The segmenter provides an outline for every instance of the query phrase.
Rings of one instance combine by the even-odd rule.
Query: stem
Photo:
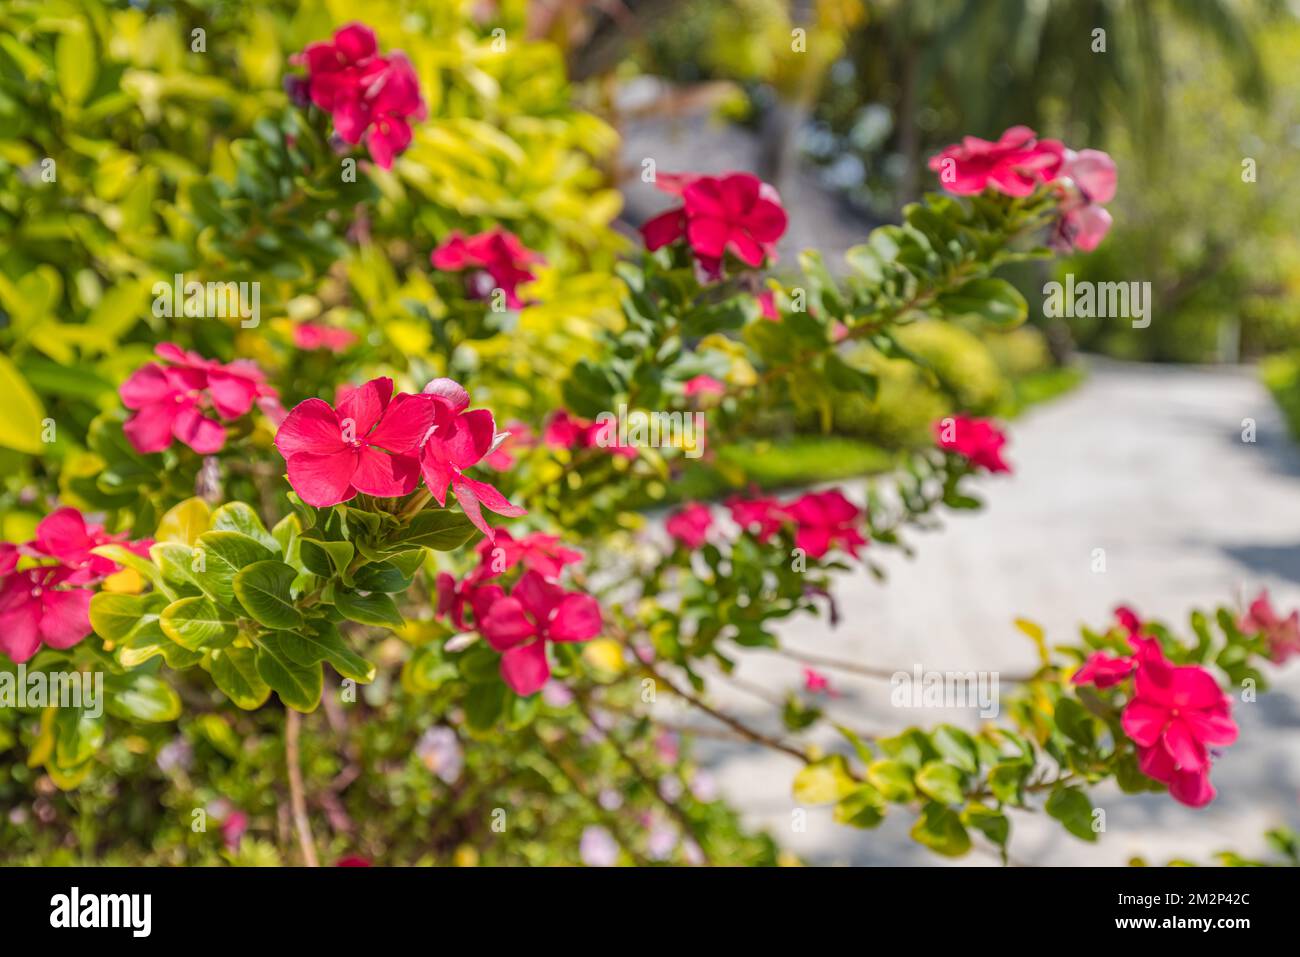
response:
[[[831,668],[857,675],[885,680],[891,680],[900,669],[891,670],[872,667],[841,659],[808,653],[786,647],[775,649],[778,654],[806,664]],[[999,680],[1009,683],[1026,683],[1033,680],[1033,676],[1016,675],[1006,676],[999,673]]]
[[[400,520],[404,521],[408,520],[421,510],[431,499],[431,494],[427,488],[419,490],[412,500],[399,512],[397,516]]]
[[[712,707],[693,694],[675,685],[647,663],[642,662],[641,666],[644,671],[657,682],[661,683],[673,693],[713,718],[723,723],[750,741],[784,753],[805,764],[809,762],[808,756],[797,748],[749,727],[738,720]]]
[[[300,750],[299,743],[301,727],[301,713],[289,708],[286,713],[285,740],[286,761],[288,770],[292,812],[299,845],[306,867],[320,867],[308,819],[304,788],[300,764]]]

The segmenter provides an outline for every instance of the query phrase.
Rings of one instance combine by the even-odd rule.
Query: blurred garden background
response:
[[[673,202],[644,173],[752,171],[777,188],[790,221],[772,274],[795,273],[800,250],[819,249],[832,274],[843,274],[845,252],[938,185],[925,161],[966,134],[993,139],[1011,125],[1111,153],[1120,171],[1111,232],[1094,253],[1015,265],[1006,272],[1029,304],[1028,322],[1005,332],[967,321],[916,322],[897,332],[906,360],[861,347],[879,390],[824,413],[795,406],[766,411],[746,436],[646,489],[638,506],[655,536],[670,505],[752,489],[794,490],[892,473],[908,453],[933,445],[932,423],[956,408],[1008,421],[1014,478],[983,487],[984,511],[945,518],[943,535],[916,537],[916,556],[887,552],[840,576],[839,625],[792,620],[781,636],[806,656],[868,661],[885,672],[914,666],[1020,672],[1033,665],[1032,645],[1011,624],[1022,615],[1061,639],[1122,603],[1175,622],[1194,606],[1243,603],[1266,587],[1280,609],[1300,605],[1300,7],[1283,0],[383,0],[358,11],[350,3],[12,0],[0,9],[0,378],[17,411],[0,429],[4,540],[27,537],[39,517],[30,488],[54,477],[69,501],[101,465],[86,440],[59,439],[57,469],[34,461],[16,422],[38,408],[83,436],[159,337],[146,315],[152,267],[222,261],[233,276],[274,276],[264,306],[270,325],[343,315],[387,362],[438,353],[445,305],[413,269],[446,230],[503,222],[548,259],[517,325],[448,372],[479,376],[499,404],[539,423],[545,404],[528,383],[560,379],[619,311],[613,261],[637,242],[636,229]],[[319,783],[318,836],[333,854],[422,863],[594,863],[607,859],[609,816],[627,811],[652,835],[678,827],[650,794],[598,786],[620,760],[575,732],[544,753],[523,739],[481,747],[448,738],[435,708],[415,699],[406,649],[396,637],[379,648],[380,677],[364,694],[376,718],[341,746],[343,720],[331,705],[302,742],[307,776]],[[229,717],[190,688],[180,722],[111,740],[88,787],[66,793],[25,760],[0,769],[0,859],[15,862],[292,863],[279,738],[260,712]],[[261,117],[284,106],[289,54],[361,14],[417,64],[432,116],[397,173],[377,177],[371,207],[342,237],[332,232],[327,187],[286,202],[284,153]],[[1087,845],[1028,819],[1016,861],[1035,864],[1209,861],[1223,848],[1266,856],[1265,830],[1300,823],[1300,673],[1293,661],[1268,699],[1242,709],[1243,745],[1225,758],[1220,802],[1197,812],[1152,794],[1115,803],[1107,841]],[[711,856],[723,863],[933,863],[899,820],[870,833],[835,826],[828,811],[790,832],[792,760],[728,736],[725,728],[665,703],[646,758],[667,763],[703,805]],[[889,731],[888,682],[842,674],[814,696],[797,661],[744,650],[717,700],[777,734],[786,695]],[[1150,324],[1045,315],[1043,286],[1068,274],[1078,281],[1151,283]],[[276,364],[274,349],[253,333],[201,328],[196,345]],[[506,794],[521,823],[513,843],[484,850],[481,814]],[[236,837],[215,844],[190,830],[185,808],[203,805]],[[60,182],[87,198],[28,190],[57,143]],[[16,719],[0,718],[0,761],[31,743]],[[294,372],[303,396],[330,371],[321,354]],[[203,183],[209,168],[233,186],[238,209]],[[667,839],[662,859],[692,862],[693,846]],[[207,29],[207,56],[192,54],[191,30]],[[187,235],[175,223],[192,215],[208,228]],[[925,715],[975,728],[975,715]],[[292,228],[293,256],[275,243]]]

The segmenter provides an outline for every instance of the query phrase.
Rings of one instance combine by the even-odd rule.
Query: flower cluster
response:
[[[681,198],[683,205],[659,215],[642,224],[641,233],[650,252],[685,238],[703,273],[711,279],[721,276],[724,256],[729,251],[744,265],[757,268],[774,255],[775,245],[787,229],[788,219],[776,190],[751,174],[734,172],[716,176],[689,174],[658,174],[656,184],[660,190]]]
[[[466,293],[472,300],[488,300],[496,288],[503,291],[508,308],[517,309],[527,305],[516,292],[519,286],[535,280],[531,267],[545,261],[539,254],[529,249],[511,232],[498,227],[469,237],[455,230],[431,254],[431,264],[437,269],[456,272],[466,271]]]
[[[968,135],[930,159],[929,168],[938,173],[944,188],[959,195],[976,195],[988,188],[1013,197],[1029,197],[1040,185],[1052,184],[1061,197],[1060,216],[1053,237],[1053,246],[1064,253],[1074,250],[1093,251],[1108,232],[1112,219],[1103,206],[1115,196],[1117,168],[1108,154],[1091,148],[1076,152],[1056,140],[1038,139],[1034,130],[1020,125],[1007,129],[998,140],[992,142]]]
[[[93,586],[119,568],[109,559],[91,553],[95,547],[116,543],[145,556],[152,541],[131,542],[126,535],[110,535],[100,525],[88,524],[78,510],[64,506],[47,515],[36,527],[34,539],[21,545],[0,543],[0,650],[17,664],[31,659],[42,643],[56,649],[68,649],[90,634],[89,609]]]
[[[565,409],[558,409],[548,421],[543,432],[543,442],[550,447],[573,450],[598,447],[628,459],[637,459],[637,448],[618,444],[617,421],[613,419],[597,422],[593,422],[574,415]]]
[[[1117,612],[1135,654],[1121,658],[1098,652],[1089,657],[1071,679],[1075,685],[1094,685],[1102,689],[1121,685],[1132,676],[1132,691],[1120,717],[1123,730],[1137,747],[1138,766],[1142,773],[1168,786],[1170,795],[1187,806],[1200,807],[1212,801],[1216,793],[1209,779],[1211,763],[1209,745],[1227,746],[1236,741],[1238,729],[1230,714],[1230,702],[1211,674],[1199,665],[1174,665],[1166,658],[1156,638],[1142,634],[1139,621],[1127,608]]]
[[[154,351],[165,363],[150,362],[134,372],[120,387],[119,394],[124,406],[133,411],[124,424],[125,435],[137,452],[144,454],[160,452],[168,448],[175,438],[200,454],[214,454],[224,447],[227,432],[221,420],[235,420],[248,413],[256,402],[272,416],[278,408],[277,391],[267,384],[259,368],[249,360],[239,360],[226,364],[205,358],[171,343],[161,343]]]
[[[310,102],[331,114],[335,130],[345,142],[354,146],[364,140],[374,162],[383,169],[391,169],[394,157],[409,147],[412,137],[410,121],[424,119],[426,111],[414,69],[404,55],[395,51],[385,56],[378,55],[375,33],[369,28],[356,22],[337,29],[331,41],[312,43],[290,61],[306,66],[305,93]]]
[[[349,330],[308,322],[295,324],[292,331],[293,344],[299,349],[306,351],[327,350],[336,354],[343,353],[357,341],[357,335]]]
[[[497,432],[492,414],[485,409],[468,410],[469,393],[455,381],[443,378],[431,380],[421,394],[393,393],[393,380],[382,376],[355,388],[340,388],[336,407],[319,398],[308,399],[293,408],[277,431],[275,445],[286,460],[288,481],[304,502],[320,508],[351,500],[358,492],[382,498],[404,496],[416,490],[422,476],[432,497],[443,507],[450,488],[466,515],[490,540],[494,533],[482,516],[481,507],[510,518],[525,514],[523,509],[510,503],[493,485],[467,477],[463,472],[486,458],[505,435]]]
[[[476,629],[494,650],[501,653],[500,672],[505,683],[522,697],[538,692],[552,675],[546,653],[546,642],[579,642],[595,637],[601,629],[601,611],[595,599],[581,592],[565,590],[558,582],[565,566],[581,561],[582,554],[561,545],[557,537],[536,532],[517,540],[502,530],[494,543],[482,542],[479,547],[480,562],[475,569],[459,581],[446,571],[438,575],[438,614],[462,630]],[[509,591],[496,579],[519,567],[523,570]]]
[[[859,527],[864,513],[838,490],[806,493],[787,503],[763,496],[748,498],[734,497],[726,503],[732,519],[742,530],[764,543],[785,526],[792,525],[794,545],[811,558],[820,559],[837,548],[856,558],[861,547],[868,544]],[[665,528],[675,541],[689,549],[696,549],[705,544],[714,525],[713,517],[707,505],[693,502],[669,516]]]
[[[1242,617],[1239,626],[1243,632],[1263,634],[1270,659],[1277,664],[1284,664],[1292,655],[1300,655],[1300,610],[1294,610],[1285,619],[1273,609],[1267,590],[1263,590],[1251,603],[1246,615]]]
[[[958,454],[975,466],[995,473],[1012,471],[1009,465],[1002,457],[1002,449],[1007,440],[1005,433],[989,420],[957,415],[938,420],[933,427],[936,443],[943,450]]]

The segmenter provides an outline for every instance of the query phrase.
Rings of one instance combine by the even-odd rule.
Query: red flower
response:
[[[267,385],[258,367],[245,359],[225,364],[182,349],[171,343],[161,343],[154,352],[169,365],[150,362],[133,373],[118,390],[123,404],[134,412],[124,424],[124,433],[137,452],[148,454],[166,450],[175,438],[201,454],[214,454],[224,446],[226,432],[219,419],[204,413],[212,410],[221,418],[232,420],[248,414],[256,400],[275,397],[276,391]]]
[[[728,390],[724,383],[711,376],[701,374],[687,380],[683,385],[683,394],[688,397],[696,395],[707,395],[711,394],[722,395]]]
[[[584,555],[580,552],[563,546],[558,536],[535,532],[516,539],[505,529],[497,531],[495,542],[482,541],[478,547],[481,567],[490,573],[489,577],[501,574],[522,563],[525,569],[535,571],[545,579],[554,580],[559,578],[565,566],[581,562]]]
[[[462,472],[483,460],[493,448],[496,437],[495,423],[491,413],[484,409],[466,411],[470,396],[464,388],[450,379],[441,378],[430,381],[423,391],[433,404],[435,417],[420,454],[419,466],[430,492],[439,505],[445,506],[449,486],[466,516],[491,541],[495,534],[481,514],[481,506],[503,516],[517,517],[526,513],[524,509],[511,503],[491,484],[470,479]]]
[[[719,177],[665,174],[657,178],[658,188],[683,198],[683,206],[652,218],[640,228],[647,247],[651,251],[685,238],[706,272],[715,275],[720,272],[723,256],[729,251],[745,264],[758,268],[774,251],[775,244],[785,232],[788,220],[775,189],[749,173],[728,173]]]
[[[812,668],[804,667],[803,672],[805,690],[812,694],[826,694],[831,697],[838,697],[839,695],[831,686],[829,680],[826,676]]]
[[[1138,616],[1132,609],[1127,606],[1118,606],[1114,612],[1115,617],[1120,625],[1130,637],[1138,635],[1141,630],[1141,622]]]
[[[666,522],[666,532],[679,543],[690,549],[699,549],[707,540],[708,532],[712,526],[713,519],[708,507],[700,503],[692,503],[671,515]]]
[[[0,584],[0,650],[16,663],[28,661],[43,643],[55,649],[64,649],[74,646],[91,632],[88,613],[92,591],[81,586],[86,582],[83,573],[57,566],[38,566],[7,575]]]
[[[421,440],[433,424],[436,412],[433,402],[426,397],[402,394],[392,397],[393,381],[383,376],[354,389],[341,390],[337,410],[320,398],[308,399],[294,407],[276,433],[275,445],[287,461],[288,481],[304,502],[321,508],[351,500],[359,492],[385,498],[408,494],[418,485],[420,468],[416,453]]]
[[[478,627],[492,648],[502,653],[501,674],[506,683],[519,695],[526,696],[539,691],[551,675],[544,647],[547,641],[577,642],[593,638],[601,630],[601,614],[598,604],[591,596],[575,592],[567,592],[559,586],[545,581],[537,572],[529,570],[523,574],[509,596],[500,598],[493,603]]]
[[[449,271],[481,270],[489,282],[470,280],[470,296],[476,299],[490,298],[493,288],[504,290],[507,305],[514,310],[526,304],[517,295],[517,287],[537,279],[530,267],[544,261],[540,255],[524,246],[515,235],[499,227],[491,230],[468,237],[455,230],[431,255],[431,263],[436,268]]]
[[[866,540],[855,526],[862,512],[836,489],[824,492],[804,494],[788,507],[788,514],[796,522],[795,545],[812,558],[821,558],[831,549],[837,546],[856,558],[860,547],[866,545]]]
[[[1103,689],[1119,684],[1131,674],[1135,666],[1134,658],[1117,658],[1098,652],[1090,656],[1070,680],[1074,685],[1087,685],[1091,684]]]
[[[976,466],[995,472],[1011,472],[1010,466],[1002,459],[1001,450],[1006,441],[1006,435],[989,420],[959,415],[943,419],[935,423],[934,430],[938,447],[959,454]]]
[[[555,448],[576,449],[598,447],[629,459],[636,459],[639,454],[634,446],[619,445],[617,431],[618,422],[614,419],[592,422],[573,415],[563,408],[553,414],[545,428],[543,439],[548,446]]]
[[[726,503],[733,520],[745,531],[754,533],[759,542],[766,543],[789,517],[783,506],[775,498],[758,497],[743,499],[737,496],[730,499]]]
[[[91,550],[104,544],[121,544],[140,555],[147,556],[152,540],[130,541],[127,535],[109,535],[99,524],[88,524],[78,510],[65,506],[55,510],[40,521],[35,529],[35,537],[23,550],[35,556],[53,558],[68,569],[86,571],[89,578],[100,578],[114,573],[119,567],[109,559],[92,554]]]
[[[1134,694],[1121,715],[1122,728],[1138,747],[1139,769],[1148,776],[1167,784],[1171,795],[1181,803],[1195,807],[1207,805],[1216,794],[1208,778],[1211,764],[1207,745],[1229,745],[1237,739],[1238,729],[1230,714],[1230,702],[1210,673],[1198,665],[1174,666],[1166,660],[1155,639],[1140,637],[1130,639],[1137,649]]]
[[[769,289],[764,291],[757,296],[762,317],[771,321],[780,321],[780,314],[777,307],[774,292]]]
[[[1247,614],[1241,620],[1239,626],[1244,633],[1263,633],[1268,646],[1270,659],[1277,664],[1283,664],[1293,655],[1300,655],[1300,611],[1294,611],[1284,620],[1272,607],[1267,590],[1262,590],[1249,607]]]
[[[335,353],[342,353],[357,341],[357,336],[351,331],[308,322],[303,322],[294,326],[292,332],[294,345],[299,349],[310,351],[325,349]]]
[[[312,103],[331,113],[336,132],[347,143],[355,145],[364,139],[373,160],[383,169],[390,169],[394,157],[409,147],[412,137],[408,119],[423,118],[426,112],[413,67],[399,51],[386,57],[378,55],[375,35],[371,29],[356,22],[337,30],[332,41],[309,44],[302,53],[291,58],[291,62],[308,66],[307,89]]]
[[[992,142],[969,136],[963,138],[962,142],[948,147],[929,161],[929,168],[938,173],[944,188],[959,195],[978,195],[987,187],[1011,196],[1022,197],[1031,195],[1039,184],[1054,180],[1062,166],[1065,150],[1062,144],[1053,140],[1038,141],[1033,129],[1017,125],[1005,131],[997,142]]]
[[[371,867],[372,863],[369,859],[355,855],[351,855],[340,858],[334,866],[341,867]]]

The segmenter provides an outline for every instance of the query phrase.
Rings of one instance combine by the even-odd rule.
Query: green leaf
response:
[[[937,297],[937,303],[946,312],[952,315],[977,315],[1001,328],[1009,328],[1019,325],[1027,318],[1028,310],[1025,300],[1014,286],[1005,280],[998,278],[972,279],[956,290]]]
[[[24,378],[6,355],[0,354],[0,393],[5,400],[4,414],[0,416],[0,447],[7,447],[29,455],[41,455],[47,448],[42,439],[42,426],[45,416],[41,403]]]
[[[942,855],[952,857],[962,856],[970,850],[971,840],[957,813],[941,804],[932,802],[927,804],[910,832],[915,841]]]
[[[418,512],[402,530],[395,542],[409,546],[417,546],[439,551],[451,551],[463,545],[477,531],[460,509],[433,509]]]
[[[97,58],[92,38],[84,20],[70,21],[60,34],[55,46],[55,72],[61,94],[70,104],[80,104],[86,99],[95,83]]]
[[[183,648],[194,650],[219,646],[232,640],[238,632],[235,623],[207,597],[195,596],[180,599],[167,606],[161,613],[160,624],[165,635]]]
[[[291,640],[299,637],[286,632],[268,632],[259,636],[256,663],[258,674],[277,694],[285,705],[301,712],[312,712],[319,704],[323,688],[323,678],[320,664],[305,666],[298,663],[291,654],[288,646]]]
[[[311,634],[292,633],[283,631],[277,633],[277,639],[285,653],[297,665],[307,667],[327,661],[344,677],[367,684],[374,679],[375,667],[350,649],[337,629],[329,621],[315,624],[316,631]]]
[[[118,661],[127,669],[135,668],[154,657],[161,655],[168,666],[179,671],[192,667],[203,659],[204,651],[186,649],[170,639],[162,630],[160,620],[156,616],[151,620],[144,621],[132,632],[117,652]]]
[[[391,560],[362,566],[355,574],[354,581],[357,588],[363,591],[389,593],[403,592],[411,586],[412,576],[404,574]]]
[[[151,558],[161,573],[164,580],[174,585],[198,587],[191,571],[191,564],[193,560],[193,552],[190,546],[174,542],[156,542],[149,549]]]
[[[1076,744],[1086,749],[1092,749],[1096,740],[1096,728],[1094,720],[1082,704],[1074,698],[1063,697],[1055,704],[1054,715],[1057,726],[1064,735]]]
[[[172,687],[156,676],[145,674],[130,674],[123,676],[111,676],[107,679],[105,708],[110,714],[129,720],[155,723],[172,721],[180,716],[182,708],[180,698]]]
[[[477,684],[470,687],[465,699],[465,711],[467,724],[470,729],[480,733],[492,730],[504,713],[507,697],[507,689],[500,681],[492,683]]]
[[[861,828],[873,828],[879,825],[885,817],[886,805],[884,798],[875,788],[868,784],[862,784],[841,800],[834,808],[833,818],[838,823]]]
[[[1048,815],[1061,822],[1068,832],[1086,841],[1093,842],[1097,841],[1097,833],[1093,828],[1093,807],[1087,795],[1080,788],[1066,787],[1059,787],[1053,790],[1044,807]]]
[[[847,762],[843,756],[837,754],[828,756],[807,765],[796,774],[793,784],[793,796],[797,803],[812,805],[828,804],[840,801],[860,786],[848,771]]]
[[[994,766],[989,775],[990,788],[997,799],[1004,803],[1018,806],[1023,804],[1023,787],[1032,770],[1032,765],[1027,762],[1017,760],[1000,763]]]
[[[244,710],[253,710],[264,704],[270,693],[270,687],[262,678],[257,666],[257,649],[231,646],[213,651],[209,665],[209,670],[215,685],[238,707]]]
[[[254,563],[274,559],[274,554],[270,549],[242,533],[230,531],[210,531],[199,536],[196,548],[202,550],[195,560],[201,567],[191,573],[204,592],[221,604],[231,606],[235,604],[233,580],[242,569]]]
[[[324,578],[345,575],[355,555],[355,550],[352,544],[346,541],[331,541],[305,536],[299,539],[300,555],[305,567],[314,574]]]
[[[200,536],[209,529],[210,509],[203,499],[194,497],[180,502],[165,513],[159,523],[154,538],[160,542],[171,542],[187,546],[194,546]]]
[[[339,591],[334,597],[335,608],[348,619],[364,624],[397,628],[403,626],[403,619],[393,599],[385,594],[375,592],[365,596],[345,591]]]
[[[154,594],[135,595],[107,592],[98,592],[90,600],[89,615],[91,624],[96,633],[106,640],[121,642],[146,621],[156,621],[161,610],[166,606],[167,602],[163,596]]]
[[[279,561],[271,560],[252,564],[241,570],[233,579],[233,590],[240,603],[252,618],[268,628],[282,630],[295,628],[302,624],[304,618],[295,605],[291,596],[291,586],[298,574],[294,568]]]
[[[958,768],[941,761],[932,761],[925,764],[915,777],[915,785],[923,793],[937,801],[947,804],[961,803],[965,798],[962,786],[962,773]]]
[[[275,552],[281,551],[281,545],[274,536],[267,532],[260,518],[252,508],[243,502],[232,502],[221,506],[211,516],[210,529],[214,531],[231,531],[238,532],[251,538]]]
[[[961,818],[966,825],[977,830],[1001,849],[1005,847],[1010,835],[1010,823],[1006,815],[999,811],[980,804],[971,804],[962,813]]]
[[[103,715],[93,716],[83,707],[57,708],[54,720],[54,763],[61,768],[70,769],[91,759],[102,747],[105,732]]]
[[[952,725],[946,724],[939,726],[930,738],[938,751],[947,761],[968,773],[975,773],[979,766],[978,748],[970,735],[963,730]]]
[[[867,778],[886,800],[900,803],[911,801],[915,796],[915,788],[913,784],[913,774],[910,766],[895,760],[879,760],[867,766]]]

